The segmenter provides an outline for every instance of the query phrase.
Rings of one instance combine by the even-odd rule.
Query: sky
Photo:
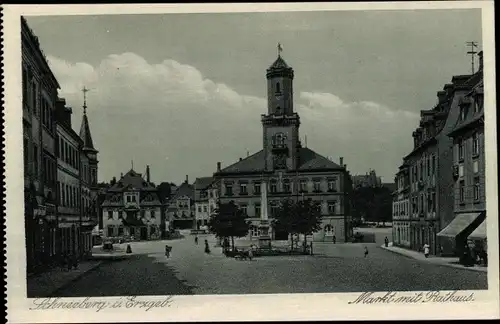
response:
[[[470,73],[471,64],[466,41],[478,41],[481,49],[481,10],[347,11],[250,13],[220,13],[27,17],[28,23],[39,40],[50,66],[61,86],[59,93],[73,109],[73,128],[79,132],[83,109],[82,87],[87,86],[87,111],[95,147],[99,150],[99,181],[109,181],[132,168],[142,174],[150,164],[152,181],[158,184],[165,181],[179,183],[188,175],[191,183],[197,177],[213,175],[218,161],[225,167],[262,148],[262,128],[259,116],[267,111],[265,71],[277,57],[277,43],[283,44],[282,58],[294,69],[294,109],[301,116],[300,136],[309,148],[336,161],[342,156],[351,174],[364,174],[373,168],[384,182],[392,182],[403,157],[412,150],[413,140],[411,134],[418,125],[420,110],[431,109],[436,102],[436,93],[455,75]]]

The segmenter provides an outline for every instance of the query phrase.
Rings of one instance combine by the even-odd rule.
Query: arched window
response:
[[[333,226],[329,224],[328,224],[324,227],[324,231],[325,235],[333,235]]]
[[[278,105],[276,108],[276,114],[279,115],[281,114],[281,109]]]
[[[284,146],[285,144],[286,136],[282,133],[278,133],[274,135],[273,142],[274,146]]]
[[[278,81],[276,84],[276,91],[277,93],[281,92],[280,85],[280,84]]]

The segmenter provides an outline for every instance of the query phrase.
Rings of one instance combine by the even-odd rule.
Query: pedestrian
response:
[[[198,237],[196,234],[195,239],[195,244],[198,245]]]
[[[423,249],[425,257],[426,258],[428,258],[429,257],[430,247],[427,243],[425,245],[424,243]]]
[[[208,240],[205,240],[205,250],[204,250],[206,254],[210,254],[211,252],[209,247]]]
[[[366,258],[368,255],[368,249],[365,245],[364,250],[364,257]]]
[[[170,257],[171,247],[167,245],[165,245],[165,254],[168,259]]]
[[[387,237],[386,236],[384,241],[385,243],[385,247],[388,247],[389,241]]]
[[[337,236],[333,235],[333,244],[337,243],[336,242],[336,237]]]

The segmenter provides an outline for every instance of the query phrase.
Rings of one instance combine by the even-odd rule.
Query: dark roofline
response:
[[[428,140],[423,143],[416,148],[406,156],[405,155],[404,159],[408,159],[414,156],[423,151],[427,148],[433,145],[437,144],[437,138],[436,140],[437,133],[436,136],[435,136]]]
[[[28,37],[29,42],[35,50],[37,55],[36,55],[38,60],[41,64],[43,69],[47,72],[58,89],[61,88],[59,83],[56,77],[50,67],[47,61],[46,57],[41,48],[38,38],[29,26],[24,16],[21,16],[21,31],[25,31]]]
[[[450,131],[447,135],[448,136],[453,138],[459,136],[460,134],[469,130],[475,129],[482,125],[484,127],[484,123],[481,123],[481,119],[484,117],[484,113],[483,113],[478,117],[470,120],[459,125],[455,128]]]

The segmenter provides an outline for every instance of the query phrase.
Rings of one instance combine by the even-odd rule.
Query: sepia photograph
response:
[[[19,133],[11,134],[22,147],[15,175],[21,196],[15,221],[20,222],[16,249],[17,275],[26,278],[19,293],[34,301],[35,309],[63,309],[65,298],[79,298],[81,308],[100,308],[90,298],[125,297],[144,308],[135,298],[157,296],[353,293],[349,304],[396,303],[455,303],[455,308],[474,300],[474,293],[498,288],[498,277],[492,287],[487,275],[498,274],[498,225],[497,196],[486,188],[496,187],[496,171],[495,140],[484,131],[487,120],[495,126],[494,52],[489,39],[485,39],[484,8],[266,11],[114,13],[110,11],[73,14],[20,14],[16,20],[18,99],[6,109],[16,111]]]

